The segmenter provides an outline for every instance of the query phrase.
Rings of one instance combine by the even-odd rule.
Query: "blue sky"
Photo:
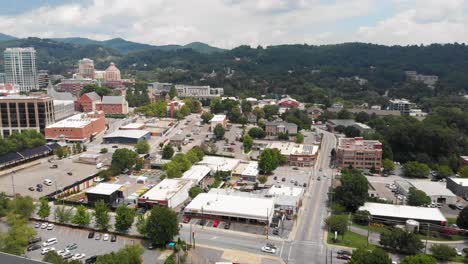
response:
[[[119,37],[134,41],[155,44],[184,44],[196,41],[202,41],[219,47],[230,48],[244,44],[253,46],[296,43],[319,44],[330,44],[355,41],[394,45],[467,42],[468,35],[465,29],[468,25],[467,13],[468,9],[467,0],[83,0],[79,1],[65,0],[0,0],[0,32],[19,37],[85,37],[102,40]]]

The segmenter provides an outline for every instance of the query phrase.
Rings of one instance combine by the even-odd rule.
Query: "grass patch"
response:
[[[383,233],[384,231],[388,231],[389,229],[385,226],[378,225],[374,225],[372,224],[368,226],[356,224],[357,223],[352,223],[352,227],[353,226],[366,230],[370,230],[371,232],[378,233]]]
[[[463,263],[468,263],[468,258],[467,258],[463,256],[457,256],[450,261],[450,262]]]
[[[338,237],[338,241],[337,242],[333,242],[333,240],[334,234],[330,232],[328,235],[327,242],[330,244],[343,246],[356,248],[363,247],[361,248],[373,249],[376,247],[375,246],[371,244],[367,245],[367,236],[365,236],[349,231],[347,231],[343,238],[340,234]]]
[[[439,241],[456,241],[465,240],[466,237],[459,235],[451,235],[450,237],[448,236],[430,236],[429,235],[428,240]],[[417,234],[418,237],[423,241],[427,240],[426,239],[426,235],[421,234]]]
[[[448,225],[456,224],[456,222],[457,218],[447,218]]]

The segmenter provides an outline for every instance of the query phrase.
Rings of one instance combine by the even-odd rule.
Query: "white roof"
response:
[[[243,176],[257,176],[259,172],[258,167],[258,162],[256,161],[250,161],[246,167],[241,174]]]
[[[92,153],[84,153],[80,155],[79,158],[99,158],[101,155],[100,154]]]
[[[268,195],[277,196],[296,196],[294,197],[302,196],[303,192],[303,188],[298,187],[294,187],[281,185],[278,186],[274,185],[268,191]]]
[[[211,118],[210,122],[222,122],[226,119],[226,115],[218,114],[219,115],[214,115],[212,119]]]
[[[262,198],[250,197],[231,195],[211,193],[201,193],[195,197],[189,205],[187,205],[184,211],[194,213],[201,213],[202,209],[204,214],[223,216],[240,217],[250,219],[255,219],[261,221],[267,221],[267,212],[269,221],[274,211],[274,200],[271,198]]]
[[[72,116],[60,121],[50,125],[46,127],[49,128],[81,128],[86,126],[97,119],[98,118],[89,118],[86,114],[82,113],[81,113]]]
[[[446,188],[446,184],[444,183],[439,182],[423,181],[411,181],[411,183],[415,188],[425,192],[428,196],[447,196],[456,197],[456,196],[453,192]]]
[[[451,180],[457,184],[460,185],[464,186],[468,186],[468,178],[457,178],[453,177],[449,179]]]
[[[447,220],[443,215],[438,208],[418,207],[414,206],[400,205],[387,204],[377,203],[366,203],[358,209],[363,210],[369,211],[372,216],[379,216],[399,218],[418,220],[437,221],[446,222]]]
[[[96,194],[109,195],[120,189],[123,186],[119,184],[103,183],[101,183],[96,186],[90,189],[85,191],[87,193]]]
[[[203,165],[193,165],[188,171],[184,172],[182,178],[185,179],[193,180],[197,183],[199,183],[203,178],[209,174],[211,170],[210,167]]]
[[[215,172],[218,171],[232,171],[237,167],[240,162],[240,160],[236,159],[228,158],[213,156],[204,156],[203,160],[197,163],[200,165],[204,165],[208,166],[211,170]]]
[[[142,137],[146,135],[151,132],[144,130],[117,130],[109,134],[104,136],[103,138],[123,137],[128,138],[132,138],[137,139]]]
[[[168,200],[180,191],[188,184],[192,184],[192,180],[182,179],[165,179],[162,181],[147,192],[142,195],[141,198],[152,200],[160,201],[164,200]]]
[[[294,155],[313,155],[317,153],[318,149],[318,145],[307,145],[290,142],[275,141],[271,143],[265,148],[271,148],[269,149],[277,148],[280,152],[281,154],[285,156]]]
[[[119,128],[121,129],[125,129],[129,130],[134,129],[139,129],[145,125],[144,123],[131,123],[124,125]]]

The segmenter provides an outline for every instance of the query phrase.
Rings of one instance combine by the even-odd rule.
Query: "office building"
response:
[[[376,140],[365,140],[361,137],[354,138],[340,138],[338,144],[336,155],[337,155],[336,160],[338,167],[351,167],[359,169],[380,171],[382,164],[382,143]]]
[[[106,128],[105,117],[104,112],[97,112],[83,113],[75,115],[50,125],[45,128],[45,136],[47,140],[55,140],[53,141],[65,140],[69,142],[86,142],[91,141],[98,135],[104,132]]]
[[[221,97],[224,93],[224,89],[222,88],[212,88],[209,86],[205,86],[183,85],[175,85],[178,95],[178,97],[185,98],[183,97],[205,98]]]
[[[14,132],[20,132],[24,130],[33,129],[39,132],[44,133],[46,126],[47,126],[55,122],[53,99],[51,97],[43,95],[38,96],[9,95],[11,96],[6,96],[0,97],[0,136],[7,137]]]
[[[143,206],[150,207],[157,205],[166,207],[174,209],[184,203],[189,197],[188,193],[189,189],[193,186],[193,181],[189,179],[164,179],[159,183],[151,189],[142,195],[138,200],[138,204]]]
[[[83,59],[79,61],[78,73],[80,78],[90,79],[94,79],[95,75],[94,61],[90,59],[87,58],[83,58]]]
[[[389,110],[394,110],[399,111],[404,115],[409,115],[410,111],[414,104],[409,101],[410,100],[404,99],[393,99],[395,100],[390,100]]]
[[[86,86],[94,83],[93,80],[89,79],[63,79],[60,83],[56,85],[56,87],[57,91],[62,92],[67,92],[72,94],[73,96],[78,97],[80,96],[80,91]]]
[[[38,73],[38,81],[39,89],[46,89],[48,87],[49,83],[49,75],[47,70],[39,70]]]
[[[0,73],[0,84],[5,84],[6,82],[6,78],[5,73]]]
[[[101,102],[101,97],[95,92],[84,93],[81,97],[78,98],[77,103],[77,107],[80,111],[85,112],[91,112],[97,109],[96,105]]]
[[[39,90],[38,79],[36,64],[36,52],[34,48],[7,48],[4,52],[4,65],[5,69],[6,83],[10,83],[18,85],[21,91]]]
[[[282,156],[286,157],[289,166],[306,167],[310,167],[314,165],[317,157],[318,149],[318,145],[299,144],[290,142],[276,141],[270,141],[266,146],[266,148],[273,149],[278,149]]]

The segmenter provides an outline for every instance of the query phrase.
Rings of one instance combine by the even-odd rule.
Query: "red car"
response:
[[[183,223],[189,223],[191,219],[190,217],[186,216],[184,216],[183,221]]]
[[[213,224],[213,227],[218,227],[220,223],[220,220],[215,220]]]

